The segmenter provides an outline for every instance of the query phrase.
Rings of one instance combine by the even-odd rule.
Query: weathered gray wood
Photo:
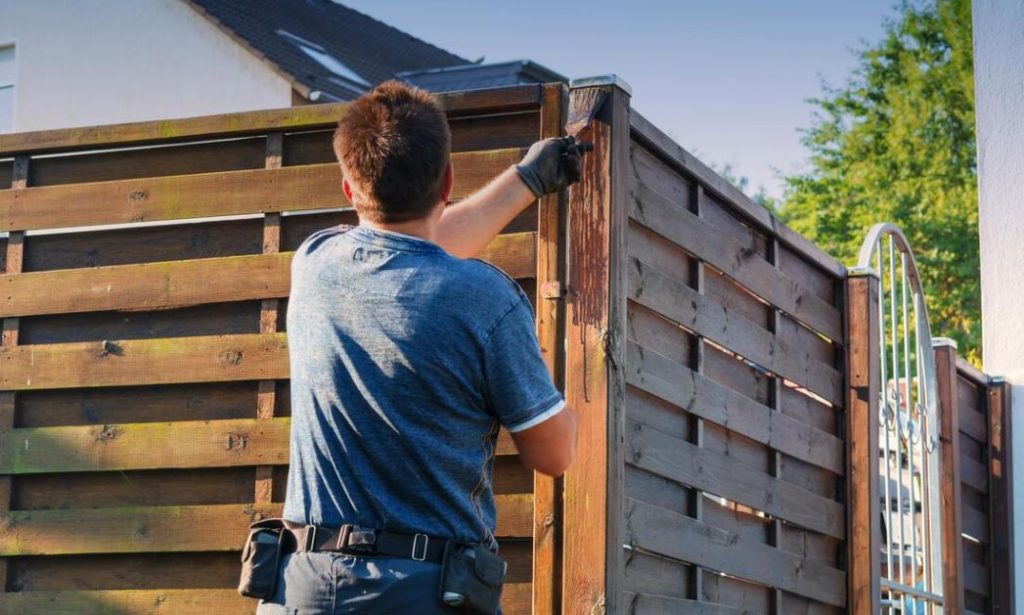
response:
[[[626,503],[627,537],[633,547],[719,571],[757,583],[778,588],[836,606],[846,605],[845,576],[843,571],[825,566],[761,543],[751,542],[732,533],[706,524],[678,513],[630,499]]]
[[[627,383],[677,406],[692,414],[727,428],[765,445],[840,475],[844,473],[843,442],[832,435],[808,425],[721,385],[690,369],[637,344],[630,344],[628,350]]]
[[[783,310],[799,321],[835,340],[841,339],[842,332],[841,314],[835,307],[825,302],[798,281],[785,274],[759,255],[748,251],[735,239],[680,205],[671,202],[648,186],[638,183],[632,201],[631,215],[634,220],[672,241],[734,279],[755,294]]]
[[[845,274],[846,268],[833,257],[791,229],[769,213],[765,208],[755,203],[738,189],[676,143],[663,132],[634,110],[630,115],[631,130],[634,137],[682,170],[694,176],[709,190],[725,199],[742,215],[763,229],[777,235],[781,241],[802,254],[809,260],[836,277],[841,279]]]
[[[658,431],[630,418],[627,422],[625,443],[627,463],[708,493],[728,499],[797,525],[838,538],[844,537],[845,516],[841,504],[727,457]]]
[[[678,282],[635,258],[629,258],[629,297],[638,303],[658,312],[689,329],[806,388],[837,405],[842,399],[842,376],[837,370],[819,361],[758,325],[740,316],[713,300]]]
[[[723,605],[702,601],[647,594],[639,594],[631,592],[623,592],[623,600],[624,612],[630,615],[676,615],[683,613],[690,615],[746,615],[749,611],[738,609]]]

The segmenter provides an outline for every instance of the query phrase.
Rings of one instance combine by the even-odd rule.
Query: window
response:
[[[14,116],[13,111],[14,100],[15,58],[15,46],[0,47],[0,133],[12,132]]]

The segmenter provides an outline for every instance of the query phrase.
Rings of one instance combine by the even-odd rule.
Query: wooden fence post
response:
[[[614,76],[574,81],[570,94],[569,119],[594,117],[578,137],[592,141],[595,149],[584,156],[581,182],[569,189],[566,336],[566,402],[579,419],[577,458],[564,477],[563,614],[618,613],[623,546],[622,449],[624,382],[623,355],[625,324],[624,241],[627,210],[629,151],[629,88]]]
[[[848,504],[848,612],[852,615],[877,615],[881,608],[880,506],[879,493],[879,434],[880,368],[879,306],[880,286],[877,272],[870,269],[849,269],[846,284],[845,300],[847,349],[847,432],[848,466],[847,476]]]
[[[987,388],[989,431],[988,453],[989,463],[988,473],[989,481],[989,522],[991,530],[990,550],[991,566],[991,605],[993,615],[1012,615],[1014,611],[1014,591],[1013,530],[1011,434],[1011,387],[1000,377],[992,377]]]
[[[538,338],[549,370],[557,386],[564,390],[564,318],[565,228],[565,191],[540,198],[538,209],[537,281],[538,295],[536,318]],[[558,613],[560,608],[560,587],[561,497],[562,481],[535,472],[534,479],[534,506],[532,600],[533,613]],[[563,83],[543,85],[540,115],[540,138],[556,137],[562,134],[566,118],[567,90]]]
[[[942,548],[944,613],[948,615],[960,615],[963,611],[963,556],[962,515],[960,495],[961,476],[959,459],[960,443],[960,427],[958,389],[957,348],[955,340],[947,338],[934,338],[933,342],[936,370],[939,413],[941,480]]]

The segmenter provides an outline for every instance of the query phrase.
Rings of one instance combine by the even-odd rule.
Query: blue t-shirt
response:
[[[294,256],[287,322],[290,353],[292,418],[290,467],[284,517],[291,521],[334,528],[345,523],[494,544],[495,513],[492,472],[499,423],[514,432],[535,425],[560,411],[564,403],[541,358],[530,302],[515,281],[483,261],[458,259],[431,242],[410,236],[362,227],[339,226],[316,232],[304,241]]]

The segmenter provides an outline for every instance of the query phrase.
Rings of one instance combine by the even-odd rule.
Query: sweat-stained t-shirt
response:
[[[541,358],[530,301],[512,279],[488,263],[457,258],[427,240],[369,228],[339,226],[315,232],[297,249],[292,264],[292,284],[287,316],[291,374],[290,390],[292,414],[290,466],[284,517],[291,521],[329,527],[350,524],[496,544],[492,470],[499,424],[514,432],[532,427],[562,410],[564,403]]]

